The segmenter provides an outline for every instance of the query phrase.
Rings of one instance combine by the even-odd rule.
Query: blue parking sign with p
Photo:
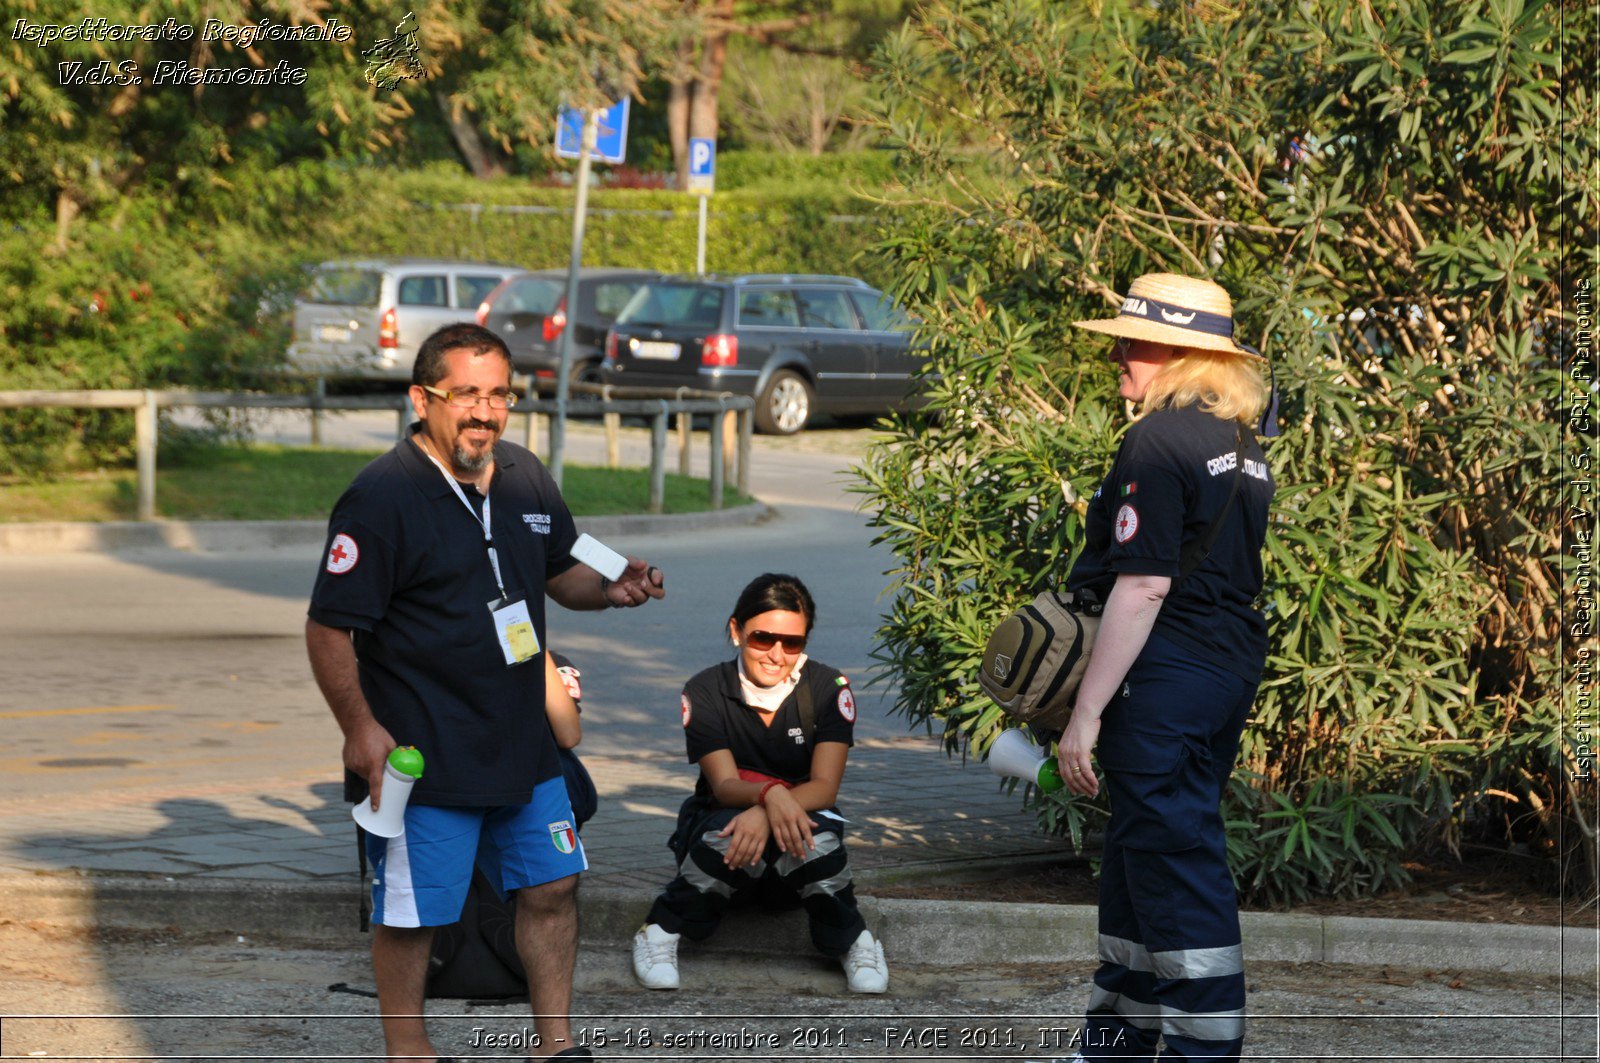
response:
[[[711,138],[691,138],[689,146],[688,192],[706,195],[712,194],[714,183],[715,155],[715,141]]]

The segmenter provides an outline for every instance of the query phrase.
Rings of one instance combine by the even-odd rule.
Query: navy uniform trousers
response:
[[[1088,1009],[1082,1053],[1086,1059],[1152,1059],[1164,1040],[1163,1059],[1237,1060],[1243,1043],[1245,988],[1236,895],[1227,860],[1225,832],[1219,808],[1258,683],[1205,661],[1154,634],[1104,714],[1096,754],[1108,785],[1111,810],[1100,873],[1098,968]]]
[[[672,844],[679,859],[679,874],[655,900],[647,919],[671,933],[679,933],[692,940],[703,940],[713,933],[726,910],[737,899],[792,905],[796,897],[808,916],[812,941],[821,953],[832,958],[843,957],[866,926],[856,904],[843,836],[843,823],[813,812],[813,848],[802,860],[786,854],[771,840],[755,865],[733,870],[724,863],[730,839],[716,836],[743,809],[713,809],[696,815],[692,798]]]

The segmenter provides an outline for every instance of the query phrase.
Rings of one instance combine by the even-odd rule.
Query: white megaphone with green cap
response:
[[[1004,778],[1018,778],[1035,786],[1046,794],[1063,788],[1064,782],[1059,772],[1055,758],[1048,755],[1048,751],[1034,744],[1022,729],[1011,729],[1000,734],[991,745],[988,752],[988,766],[993,773]]]
[[[352,810],[353,819],[370,834],[385,838],[399,837],[404,831],[404,815],[410,794],[417,779],[422,776],[424,761],[421,753],[413,746],[401,746],[391,751],[385,766],[380,809],[373,810],[370,794],[367,799],[356,804]]]

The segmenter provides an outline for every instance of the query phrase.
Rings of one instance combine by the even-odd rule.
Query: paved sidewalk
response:
[[[147,874],[173,878],[288,882],[354,878],[354,826],[335,769],[320,773],[243,779],[226,785],[169,785],[119,792],[113,805],[104,791],[89,791],[71,796],[0,800],[0,874],[33,874],[68,871]],[[998,780],[983,767],[947,760],[933,738],[863,740],[853,752],[841,811],[851,823],[850,845],[857,868],[898,869],[1066,852],[1065,843],[1039,835],[1017,799],[998,791]],[[585,760],[601,795],[600,811],[582,832],[591,865],[587,886],[657,888],[670,877],[672,858],[665,846],[682,799],[692,788],[695,770],[684,761],[643,754],[637,759],[588,755]]]

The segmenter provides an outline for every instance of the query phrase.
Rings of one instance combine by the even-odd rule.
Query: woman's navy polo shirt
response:
[[[309,618],[323,625],[353,631],[363,693],[377,719],[400,745],[416,745],[426,760],[410,801],[426,805],[489,806],[527,803],[534,785],[562,774],[544,708],[544,670],[538,657],[514,667],[506,666],[487,606],[500,595],[487,554],[481,519],[483,497],[472,487],[461,485],[477,516],[462,504],[438,467],[420,450],[411,436],[365,468],[340,498],[330,520],[327,550],[313,590]],[[532,452],[502,440],[494,447],[495,473],[490,489],[492,531],[507,594],[525,600],[541,647],[545,640],[545,581],[571,568],[576,527],[553,479]],[[365,798],[366,782],[347,774],[347,800]]]
[[[1088,504],[1085,546],[1069,575],[1069,590],[1094,589],[1105,599],[1117,573],[1178,577],[1183,548],[1203,537],[1212,521],[1218,517],[1232,492],[1237,445],[1236,425],[1191,406],[1152,411],[1129,428],[1108,476]],[[1253,681],[1259,677],[1267,650],[1265,621],[1253,603],[1264,582],[1261,557],[1274,485],[1261,448],[1253,433],[1246,428],[1238,496],[1218,531],[1209,555],[1182,582],[1174,585],[1157,615],[1153,630],[1201,657]]]

